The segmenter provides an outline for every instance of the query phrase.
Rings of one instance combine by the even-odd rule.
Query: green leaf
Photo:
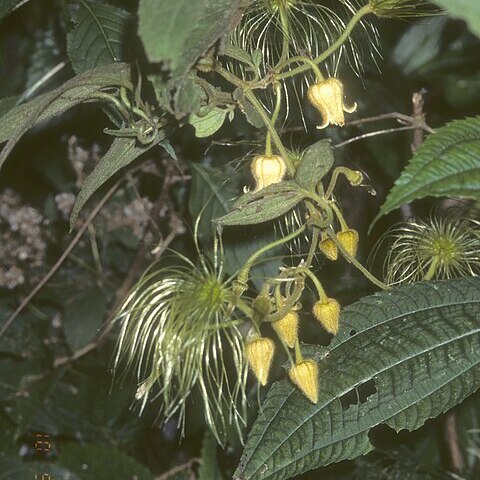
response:
[[[77,7],[72,15],[72,19],[75,24],[74,29],[67,34],[67,51],[73,67],[76,73],[81,73],[96,67],[124,60],[127,41],[127,32],[131,19],[131,15],[120,8],[104,3],[87,0],[79,1]]]
[[[90,444],[68,443],[63,445],[59,460],[59,464],[67,468],[80,476],[82,480],[103,480],[122,479],[153,480],[153,475],[146,468],[131,457],[119,450],[111,446],[96,444]]]
[[[231,209],[231,201],[240,194],[243,186],[242,176],[234,172],[221,170],[217,168],[207,167],[192,163],[192,184],[189,201],[189,211],[194,220],[201,214],[198,230],[198,235],[202,245],[212,247],[214,235],[213,219],[229,213]],[[275,240],[275,230],[271,224],[261,226],[249,227],[231,227],[222,233],[225,262],[225,270],[232,275],[241,268],[252,254],[262,246]],[[252,278],[257,287],[261,286],[264,278],[273,276],[277,273],[281,263],[283,248],[270,250],[270,258],[252,267]]]
[[[241,0],[197,0],[193,2],[189,0],[140,0],[138,12],[139,20],[138,32],[150,62],[163,62],[171,71],[172,79],[183,78],[199,57],[206,53],[209,48],[218,40],[225,37],[229,32],[230,25],[237,14]]]
[[[303,188],[309,191],[315,191],[316,186],[329,171],[332,167],[334,162],[333,150],[328,139],[324,139],[319,141],[307,148],[303,156],[295,176],[296,182]]]
[[[222,476],[217,459],[217,441],[208,429],[205,434],[202,446],[201,456],[202,462],[199,468],[198,475],[198,480],[222,480]]]
[[[374,222],[380,217],[406,203],[429,196],[440,197],[480,198],[480,117],[456,120],[437,130],[436,134],[431,134],[421,146],[411,160],[394,185]]]
[[[344,309],[341,316],[340,331],[328,347],[308,346],[303,349],[305,357],[315,358],[319,366],[319,398],[317,404],[312,404],[287,380],[278,381],[271,387],[248,437],[243,458],[233,478],[244,480],[282,480],[312,469],[365,454],[373,449],[368,436],[370,430],[377,425],[387,425],[397,432],[404,429],[413,430],[423,425],[427,419],[437,416],[456,405],[480,387],[480,277],[436,282],[419,283],[372,295]]]
[[[92,286],[84,290],[69,303],[66,304],[64,311],[64,318],[63,325],[65,337],[72,351],[75,351],[89,343],[97,334],[103,322],[107,306],[107,299],[105,293],[97,286]]]
[[[115,138],[109,149],[85,181],[78,195],[70,216],[70,229],[73,229],[77,220],[80,211],[93,194],[120,170],[128,165],[144,153],[159,143],[162,135],[158,135],[158,139],[147,145],[138,145],[135,138],[120,137]]]
[[[177,118],[181,118],[190,113],[195,114],[199,111],[200,107],[206,103],[207,99],[207,95],[202,87],[198,83],[194,75],[189,75],[181,84],[178,88],[175,95],[175,110],[171,113],[175,113]],[[171,110],[169,104],[167,109]]]
[[[61,86],[26,103],[11,109],[0,119],[0,143],[7,141],[0,155],[0,168],[22,135],[30,128],[39,123],[52,117],[63,113],[69,109],[85,101],[94,98],[96,93],[107,87],[120,86],[131,87],[130,76],[130,68],[127,64],[119,63],[95,69],[77,76],[66,82]]]
[[[480,3],[476,0],[432,0],[437,4],[448,12],[451,16],[462,19],[466,21],[471,31],[478,36],[480,36]]]
[[[200,138],[207,137],[213,135],[216,131],[220,129],[224,122],[228,111],[227,109],[223,109],[216,107],[209,111],[205,116],[200,116],[193,114],[190,117],[190,123],[195,129],[195,133],[196,137]]]
[[[218,225],[232,226],[235,225],[248,225],[262,223],[279,217],[287,212],[297,205],[305,196],[305,191],[294,181],[285,181],[270,185],[258,191],[245,193],[238,200],[234,202],[232,211],[221,217],[214,220]]]
[[[256,128],[261,128],[265,125],[261,117],[257,111],[249,101],[245,97],[242,89],[238,88],[233,93],[233,97],[237,102],[242,112],[245,116],[247,120],[250,124]]]

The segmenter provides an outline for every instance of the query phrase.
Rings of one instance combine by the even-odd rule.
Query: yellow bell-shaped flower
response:
[[[269,156],[265,155],[258,155],[253,160],[251,166],[251,171],[256,183],[255,191],[257,191],[272,184],[278,183],[282,181],[286,172],[286,164],[284,159],[278,155],[273,155]]]
[[[335,335],[338,333],[340,312],[340,305],[336,299],[330,298],[326,298],[316,302],[313,307],[313,314],[316,319],[320,322],[327,332],[331,333]]]
[[[344,102],[343,83],[335,77],[331,77],[327,79],[312,85],[308,89],[307,96],[311,104],[321,113],[323,121],[321,125],[317,126],[317,129],[322,129],[331,124],[342,126],[345,124],[344,111],[348,113],[352,113],[358,108],[356,103],[349,107]]]
[[[274,354],[275,348],[274,342],[270,338],[262,337],[257,337],[246,344],[245,349],[247,360],[251,369],[261,385],[263,386],[267,385],[268,377]]]
[[[359,236],[357,231],[353,229],[348,229],[337,233],[337,237],[339,241],[347,252],[347,253],[353,257],[355,257],[357,252],[358,246]]]
[[[289,313],[279,320],[272,323],[272,326],[277,334],[285,343],[289,348],[293,348],[296,342],[298,335],[298,328],[299,318],[298,313],[292,310]]]
[[[312,360],[305,360],[290,368],[289,372],[289,376],[291,380],[310,401],[315,404],[318,402],[318,365]]]
[[[332,239],[325,236],[326,237],[319,241],[319,248],[322,253],[327,257],[327,259],[334,261],[338,258],[338,250],[337,246],[333,240]]]

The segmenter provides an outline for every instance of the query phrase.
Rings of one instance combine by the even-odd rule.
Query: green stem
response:
[[[308,276],[314,285],[317,291],[320,300],[326,299],[328,298],[320,282],[313,272],[308,268],[302,268],[298,270],[300,271]]]
[[[344,231],[348,230],[349,228],[346,222],[337,205],[333,202],[331,202],[330,205],[331,207],[334,211],[339,221],[341,226],[341,230]]]
[[[91,96],[93,97],[101,100],[105,100],[110,102],[113,103],[119,112],[123,116],[126,121],[129,121],[131,116],[130,116],[129,112],[124,106],[117,98],[112,95],[102,92],[97,92]]]
[[[281,65],[288,57],[289,49],[289,31],[288,16],[286,12],[283,3],[280,7],[280,15],[282,30],[283,37],[282,46],[282,53],[277,65]]]
[[[298,338],[297,339],[295,345],[295,354],[296,364],[298,364],[302,362],[303,361],[303,357],[301,351],[300,344]]]
[[[313,227],[313,232],[309,250],[306,262],[306,267],[308,268],[311,266],[313,259],[315,253],[319,242],[319,229],[315,227]]]
[[[429,268],[422,280],[424,281],[428,281],[432,279],[434,276],[437,270],[438,265],[438,261],[437,257],[433,257],[433,260],[429,267]]]
[[[255,108],[262,119],[278,151],[284,160],[286,164],[288,172],[291,176],[294,176],[295,170],[288,155],[288,153],[281,140],[275,128],[271,122],[265,110],[259,101],[251,90],[246,90],[244,93],[246,98],[248,99],[254,108]]]
[[[281,106],[281,87],[278,83],[275,89],[276,91],[276,101],[273,113],[270,121],[274,127],[279,114]],[[265,155],[270,157],[272,154],[271,135],[270,131],[267,131],[266,140]]]
[[[357,269],[361,271],[365,277],[371,281],[375,285],[384,290],[388,290],[392,288],[382,282],[374,276],[354,257],[349,254],[345,249],[341,243],[336,236],[333,230],[330,228],[326,230],[328,235],[337,246],[337,247],[348,262],[354,265]]]
[[[355,172],[350,169],[346,167],[336,167],[333,171],[330,182],[325,193],[325,198],[329,199],[331,196],[338,180],[339,175],[342,174],[352,183],[350,179],[349,180],[349,175],[355,174]]]
[[[227,70],[220,66],[217,66],[215,71],[225,78],[228,81],[239,88],[243,90],[245,96],[257,111],[269,132],[274,143],[278,151],[285,161],[287,166],[288,173],[292,176],[295,174],[295,170],[288,156],[288,153],[284,146],[267,113],[252,91],[247,83],[241,80]]]
[[[316,79],[316,83],[321,83],[324,79],[324,77],[314,60],[308,58],[303,56],[297,56],[289,59],[285,61],[283,65],[287,65],[294,62],[296,63],[303,62],[305,69],[311,68],[315,75]],[[280,74],[276,79],[283,79],[285,74]]]
[[[352,18],[351,18],[344,31],[336,41],[326,50],[319,56],[314,59],[313,62],[316,66],[322,62],[338,49],[349,37],[353,29],[362,18],[373,11],[371,6],[368,4],[358,10]],[[307,70],[312,66],[305,63],[304,61],[304,57],[292,57],[279,66],[278,70],[281,70],[291,63],[295,62],[303,62],[304,64],[277,76],[276,79],[279,80],[294,76]]]
[[[247,283],[249,275],[250,270],[257,259],[266,252],[271,249],[288,242],[296,237],[302,233],[306,229],[306,225],[301,226],[301,227],[285,237],[279,239],[266,245],[255,252],[249,257],[244,266],[237,277],[237,281],[241,283]]]

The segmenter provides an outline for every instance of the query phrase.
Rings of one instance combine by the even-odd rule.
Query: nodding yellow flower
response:
[[[327,332],[331,333],[335,335],[338,333],[340,312],[340,305],[338,301],[332,298],[327,298],[318,301],[314,304],[312,313],[316,319],[320,322]]]
[[[248,342],[245,347],[246,356],[250,367],[256,377],[261,385],[264,386],[268,383],[268,377],[274,354],[275,348],[274,342],[270,338],[262,337],[258,337]]]
[[[272,326],[277,334],[285,343],[289,348],[293,348],[296,342],[298,335],[298,328],[299,318],[298,313],[292,310],[286,315],[278,321],[272,323]]]
[[[318,402],[318,365],[312,360],[305,360],[291,367],[289,371],[289,376],[291,380],[310,401],[315,404]]]
[[[326,237],[319,241],[319,248],[321,251],[327,258],[328,259],[333,261],[337,260],[338,256],[338,250],[337,246],[333,240],[327,237]]]
[[[310,86],[307,91],[307,96],[311,104],[321,113],[323,121],[321,125],[317,126],[317,129],[321,129],[326,128],[329,124],[333,124],[341,126],[345,125],[344,111],[348,113],[352,113],[358,108],[356,103],[349,107],[344,102],[343,83],[337,78],[331,77]]]
[[[258,155],[253,160],[251,166],[251,171],[256,183],[255,191],[257,191],[268,186],[282,181],[286,172],[286,164],[284,159],[278,155],[273,155],[269,156],[265,155]]]
[[[358,246],[359,236],[357,231],[353,229],[348,229],[337,233],[337,237],[339,241],[347,252],[347,253],[353,257],[355,257],[357,252]]]

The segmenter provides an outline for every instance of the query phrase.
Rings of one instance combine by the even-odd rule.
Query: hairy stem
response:
[[[352,18],[351,18],[344,31],[336,41],[326,50],[319,56],[313,59],[313,64],[318,65],[332,54],[347,40],[357,23],[366,15],[372,12],[372,7],[368,4],[358,10]],[[279,65],[279,70],[283,69],[291,63],[303,62],[303,64],[287,72],[279,74],[275,79],[279,80],[291,77],[304,72],[312,66],[304,62],[304,57],[293,57],[287,60],[281,65]]]

